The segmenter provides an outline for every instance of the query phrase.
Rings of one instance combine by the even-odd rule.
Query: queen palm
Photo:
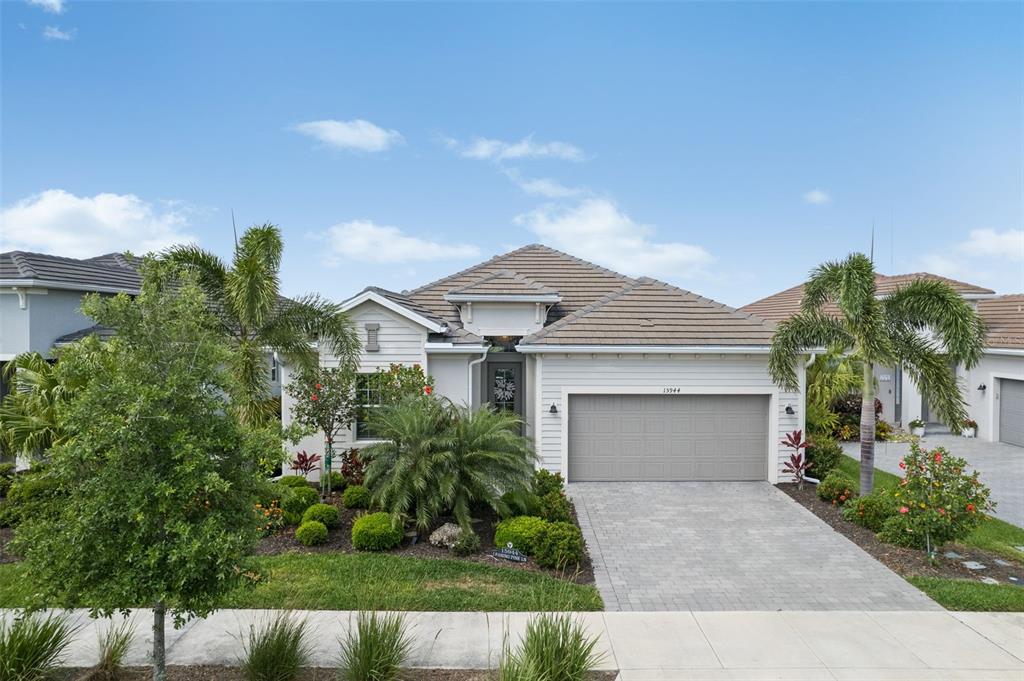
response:
[[[870,493],[873,485],[875,414],[874,365],[899,366],[928,394],[930,403],[953,432],[959,432],[966,415],[965,402],[949,365],[952,360],[971,368],[980,360],[985,344],[984,325],[971,306],[944,281],[920,279],[901,286],[883,296],[876,294],[874,265],[866,255],[856,253],[839,262],[826,262],[813,270],[805,287],[800,313],[779,324],[773,338],[769,361],[769,372],[776,383],[788,391],[799,388],[795,365],[799,354],[815,348],[854,355],[862,364],[860,442],[860,486],[862,494]]]
[[[231,371],[240,392],[233,400],[243,421],[256,425],[264,422],[271,416],[265,402],[269,392],[267,357],[269,352],[278,352],[300,368],[312,368],[318,364],[318,351],[312,343],[317,340],[333,353],[343,366],[353,366],[358,355],[359,340],[350,321],[339,305],[312,293],[288,300],[279,295],[279,271],[283,248],[280,230],[270,223],[249,228],[237,242],[230,268],[214,254],[192,245],[171,247],[165,254],[165,258],[196,273],[222,328],[233,347]]]

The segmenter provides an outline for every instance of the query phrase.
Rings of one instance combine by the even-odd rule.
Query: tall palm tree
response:
[[[318,364],[318,351],[312,343],[317,341],[331,350],[342,366],[354,366],[358,358],[359,342],[354,327],[339,305],[312,293],[288,300],[279,295],[279,272],[283,248],[280,230],[274,224],[250,227],[237,242],[231,266],[227,266],[219,257],[194,245],[172,247],[163,254],[165,258],[196,273],[223,329],[234,348],[231,370],[241,393],[233,399],[243,421],[256,425],[266,422],[272,416],[266,406],[269,389],[268,354],[275,351],[300,368],[312,368]]]
[[[875,392],[873,369],[876,364],[887,366],[899,365],[929,396],[930,403],[954,432],[959,432],[966,416],[965,401],[949,366],[951,360],[972,367],[980,360],[985,346],[985,327],[972,307],[946,282],[920,279],[899,287],[885,296],[877,296],[873,263],[866,255],[856,253],[839,262],[826,262],[813,270],[806,285],[800,313],[779,324],[773,337],[768,370],[776,383],[787,390],[799,389],[795,363],[799,354],[815,347],[854,354],[862,363],[862,382],[860,476],[862,494],[870,493],[873,485],[875,414],[874,408]]]

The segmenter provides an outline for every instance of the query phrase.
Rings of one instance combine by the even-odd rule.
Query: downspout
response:
[[[489,351],[489,347],[483,350],[480,358],[469,362],[468,367],[468,402],[467,407],[472,410],[474,407],[472,403],[473,385],[473,370],[475,366],[483,362],[487,357]]]

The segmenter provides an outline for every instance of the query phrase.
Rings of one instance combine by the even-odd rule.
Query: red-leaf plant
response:
[[[798,485],[798,489],[802,490],[805,479],[806,472],[811,468],[812,464],[804,455],[801,450],[807,448],[810,443],[803,439],[803,431],[798,429],[787,434],[785,439],[780,443],[789,448],[795,450],[790,456],[789,460],[784,463],[784,471],[794,477]]]
[[[305,478],[312,471],[318,468],[321,457],[319,454],[308,455],[304,450],[297,454],[291,465],[291,469],[301,473]]]

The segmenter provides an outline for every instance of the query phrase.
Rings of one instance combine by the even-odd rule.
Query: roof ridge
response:
[[[449,275],[445,276],[413,289],[402,292],[406,295],[412,295],[426,289],[435,287],[446,281],[468,274],[475,270],[497,261],[500,259],[536,246],[538,244],[529,244],[503,254],[496,255],[486,260]]]
[[[634,281],[611,293],[605,295],[591,303],[527,336],[520,341],[527,343],[540,339],[553,332],[564,327],[582,317],[625,295],[643,284],[641,280]]]
[[[524,285],[528,288],[538,291],[544,291],[557,294],[556,290],[523,274],[511,269],[501,269],[486,275],[481,278],[449,291],[448,294],[455,294],[468,291],[487,282],[503,277],[512,279]]]
[[[12,260],[18,268],[19,272],[20,272],[27,277],[34,277],[38,276],[38,273],[27,260],[25,252],[19,251],[12,251],[10,254]]]
[[[995,291],[979,285],[926,271],[921,271],[909,273],[887,275],[880,273],[876,273],[881,277],[888,279],[909,278],[915,278],[930,277],[981,290],[995,293]]]

